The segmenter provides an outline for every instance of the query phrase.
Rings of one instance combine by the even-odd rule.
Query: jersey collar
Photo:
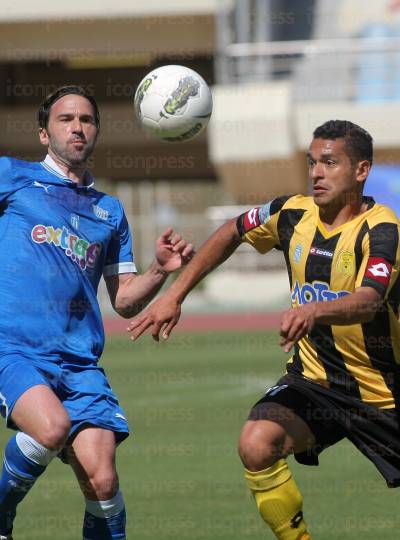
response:
[[[316,204],[317,214],[317,221],[318,227],[325,239],[330,238],[340,233],[347,227],[354,227],[357,220],[361,220],[365,218],[376,203],[373,197],[367,196],[363,196],[363,202],[367,203],[367,207],[366,211],[358,215],[350,220],[335,228],[330,230],[327,229],[321,220],[319,214],[319,208]]]
[[[66,181],[71,183],[75,183],[65,175],[63,171],[49,154],[47,154],[45,159],[41,163],[43,167],[53,174],[61,178]],[[90,172],[86,169],[84,179],[84,185],[79,187],[89,188],[93,187],[94,183],[94,179]]]

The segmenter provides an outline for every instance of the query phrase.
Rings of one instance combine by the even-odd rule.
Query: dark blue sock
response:
[[[16,434],[9,441],[5,450],[2,473],[0,480],[0,535],[6,535],[11,533],[16,512],[17,505],[21,502],[36,480],[44,471],[46,467],[38,464],[27,458],[20,449],[16,441]]]
[[[83,540],[126,540],[126,535],[125,531],[126,525],[126,513],[122,495],[119,491],[116,496],[109,501],[87,501],[83,529]]]

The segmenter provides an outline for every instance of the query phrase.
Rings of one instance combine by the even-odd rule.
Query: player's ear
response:
[[[49,137],[46,129],[42,127],[40,127],[38,131],[40,143],[47,147],[49,143]]]
[[[369,173],[371,168],[371,163],[367,160],[363,160],[357,163],[356,174],[356,178],[358,182],[364,182],[366,179]]]

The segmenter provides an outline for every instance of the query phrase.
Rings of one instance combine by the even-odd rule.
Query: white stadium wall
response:
[[[291,82],[272,82],[266,83],[218,86],[214,88],[215,111],[209,129],[210,157],[226,190],[232,193],[237,201],[242,203],[265,200],[269,197],[284,193],[307,192],[307,184],[305,156],[314,128],[330,119],[345,119],[357,123],[369,131],[374,139],[377,160],[389,162],[400,160],[399,120],[400,116],[400,102],[357,103],[348,101],[296,102],[293,98],[293,86]]]
[[[119,17],[154,17],[191,15],[195,16],[205,14],[215,13],[220,0],[148,0],[144,1],[138,0],[115,0],[111,3],[101,5],[97,0],[87,0],[83,3],[79,0],[70,0],[66,3],[55,2],[51,0],[43,0],[39,3],[33,3],[29,0],[20,0],[16,2],[12,0],[3,0],[0,15],[0,21],[10,22],[21,21],[65,19],[78,19],[89,18],[96,19],[105,18],[109,19]]]

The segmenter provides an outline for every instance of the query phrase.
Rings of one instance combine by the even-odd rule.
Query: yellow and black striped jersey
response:
[[[283,251],[288,271],[291,290],[292,307],[315,301],[330,301],[353,292],[361,286],[374,287],[385,301],[370,323],[345,325],[318,325],[296,345],[294,354],[287,364],[287,372],[294,372],[328,387],[351,395],[381,408],[391,408],[400,404],[400,326],[398,320],[400,293],[399,267],[400,263],[400,223],[393,211],[368,197],[363,197],[368,206],[365,212],[339,227],[328,231],[320,220],[318,207],[311,198],[299,195],[275,199],[261,207],[253,208],[238,218],[237,224],[242,240],[252,245],[261,253],[265,253],[275,247]]]

